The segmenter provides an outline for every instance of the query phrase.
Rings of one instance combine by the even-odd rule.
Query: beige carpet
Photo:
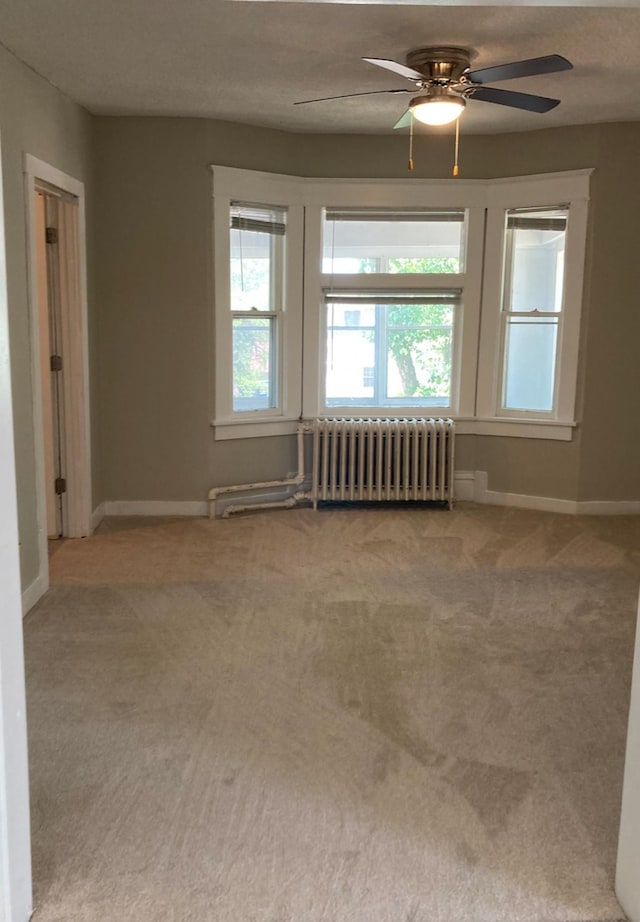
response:
[[[274,511],[226,520],[109,520],[92,539],[63,542],[52,559],[53,588],[26,619],[36,922],[567,922],[621,918],[612,889],[640,560],[640,518],[582,518],[460,504],[454,511],[390,508]]]

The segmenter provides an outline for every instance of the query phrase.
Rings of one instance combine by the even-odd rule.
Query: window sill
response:
[[[575,421],[561,421],[513,417],[515,418],[456,418],[456,434],[461,435],[473,434],[478,435],[515,437],[520,438],[571,441],[577,424]]]
[[[571,441],[577,425],[575,421],[561,421],[517,418],[461,418],[436,408],[433,414],[404,412],[399,408],[398,416],[442,416],[454,418],[458,435],[478,435],[566,441]],[[212,421],[211,425],[215,432],[215,441],[261,437],[294,435],[300,419],[269,418],[249,421],[238,420]],[[350,411],[320,414],[322,416],[359,416],[390,417],[394,415],[390,413],[359,413]]]

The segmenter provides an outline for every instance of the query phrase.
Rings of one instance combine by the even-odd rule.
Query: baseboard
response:
[[[46,592],[48,587],[47,582],[47,578],[44,574],[40,574],[22,593],[22,612],[24,617]]]
[[[93,511],[90,517],[90,533],[93,534],[103,519],[105,515],[105,509],[106,503],[103,502],[96,507]]]
[[[454,499],[457,501],[476,501],[476,486],[478,482],[478,475],[484,474],[484,472],[478,471],[460,471],[455,473],[454,478]]]
[[[488,485],[488,475],[486,471],[460,471],[455,474],[454,486],[455,490],[455,499],[461,501],[472,501],[482,504],[509,506],[519,508],[576,515],[640,515],[640,501],[631,500],[625,501],[577,501],[558,498],[489,490]]]
[[[578,514],[596,515],[640,515],[640,501],[636,500],[627,500],[625,501],[579,501],[577,504],[577,510]]]
[[[190,516],[195,517],[208,515],[208,504],[206,500],[200,501],[153,501],[149,500],[143,501],[108,501],[102,504],[104,508],[103,516],[122,516],[177,517]]]
[[[568,514],[601,515],[640,515],[640,501],[581,501],[489,490],[487,471],[459,471],[455,473],[454,494],[456,501],[465,501]],[[208,501],[162,501],[142,500],[138,501],[120,500],[101,503],[94,511],[91,518],[92,532],[105,516],[194,517],[206,517],[209,513]],[[216,510],[219,516],[227,506],[234,504],[249,505],[284,501],[295,492],[306,489],[302,486],[286,486],[279,490],[259,491],[222,495],[217,499]]]

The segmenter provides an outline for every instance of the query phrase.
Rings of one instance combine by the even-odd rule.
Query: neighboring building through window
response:
[[[327,319],[326,363],[326,407],[446,407],[451,405],[454,319],[459,297],[458,292],[432,293],[413,293],[333,292],[325,296]],[[349,306],[354,300],[362,306],[358,311],[349,310]],[[360,318],[357,324],[350,322],[355,313]]]

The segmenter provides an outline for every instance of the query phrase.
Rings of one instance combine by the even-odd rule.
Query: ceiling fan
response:
[[[477,100],[542,114],[556,107],[560,100],[486,86],[489,83],[567,70],[574,66],[565,58],[556,54],[470,71],[470,52],[464,48],[435,46],[416,49],[407,55],[405,64],[383,58],[363,58],[362,60],[406,78],[418,88],[419,94],[412,99],[407,110],[393,128],[409,127],[414,117],[428,125],[443,125],[457,120],[464,110],[467,100]],[[299,101],[296,105],[369,95],[414,93],[415,89],[395,88]]]

